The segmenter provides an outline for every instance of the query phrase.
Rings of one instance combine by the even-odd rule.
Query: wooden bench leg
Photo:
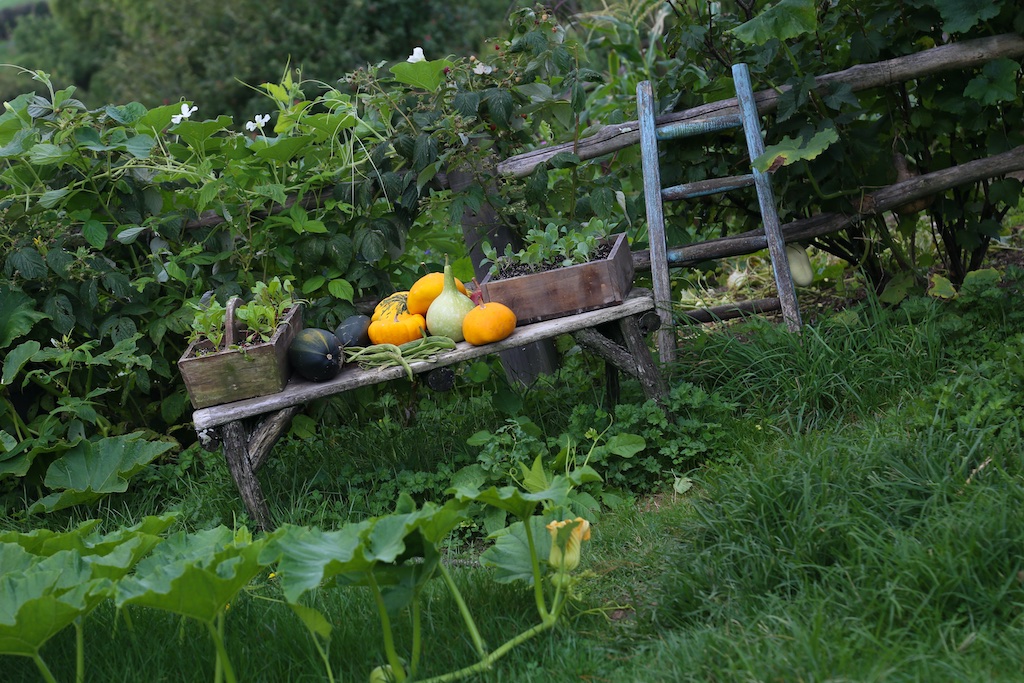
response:
[[[617,322],[624,345],[618,344],[595,329],[589,328],[573,333],[576,340],[606,360],[607,363],[635,378],[641,383],[645,396],[661,402],[667,397],[667,388],[651,356],[650,351],[642,334],[636,316],[629,316]]]
[[[274,527],[267,503],[256,474],[257,470],[265,461],[277,440],[282,435],[301,406],[292,406],[270,414],[261,420],[250,435],[241,421],[233,421],[223,426],[221,430],[225,457],[230,471],[249,514],[261,529],[268,530]]]
[[[619,321],[619,326],[635,369],[634,376],[640,381],[646,397],[662,402],[667,398],[668,390],[664,379],[655,364],[640,328],[638,316],[630,316]]]

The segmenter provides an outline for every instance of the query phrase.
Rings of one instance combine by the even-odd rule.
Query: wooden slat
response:
[[[742,126],[740,117],[734,114],[709,118],[697,121],[682,121],[666,125],[656,129],[656,135],[659,140],[669,140],[695,136],[734,128]]]
[[[397,367],[390,367],[364,370],[353,365],[344,367],[339,376],[327,382],[315,383],[293,377],[281,393],[198,410],[193,413],[193,422],[197,431],[264,414],[338,394],[357,388],[404,377],[404,369]],[[439,354],[434,362],[418,361],[410,364],[415,374],[510,349],[520,348],[529,344],[654,309],[654,301],[646,290],[634,290],[626,301],[619,305],[580,314],[537,323],[516,329],[511,336],[499,342],[481,346],[472,346],[462,341],[455,350]]]
[[[751,186],[755,182],[752,174],[742,175],[708,179],[674,186],[662,189],[661,194],[663,200],[668,201],[679,200],[711,195]]]
[[[802,325],[794,286],[788,262],[774,195],[769,175],[752,167],[752,172],[759,202],[762,221],[784,318],[790,331],[798,331]],[[742,63],[733,66],[732,71],[751,163],[765,152],[757,107],[755,103],[747,65]]]
[[[667,258],[667,240],[665,235],[663,206],[661,192],[661,180],[655,124],[655,117],[652,88],[650,81],[644,81],[637,85],[637,99],[644,192],[648,226],[648,237],[651,253],[651,268],[655,302],[662,324],[657,334],[656,343],[662,363],[674,362],[676,356],[674,324],[672,310],[673,303]]]

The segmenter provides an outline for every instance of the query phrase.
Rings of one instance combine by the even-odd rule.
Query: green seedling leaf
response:
[[[157,457],[176,445],[169,442],[148,441],[142,438],[142,431],[125,435],[105,438],[98,441],[81,441],[48,467],[44,483],[48,488],[62,490],[39,500],[30,507],[30,513],[62,509],[76,504],[92,502],[110,493],[118,493],[127,490],[128,480]]]
[[[776,144],[766,146],[764,153],[758,156],[753,162],[754,167],[763,172],[771,172],[782,166],[786,166],[800,160],[808,160],[816,158],[831,145],[838,141],[838,134],[834,128],[827,128],[816,133],[809,139],[795,140],[787,136],[783,137],[782,141]]]
[[[494,580],[500,583],[510,583],[516,581],[523,581],[532,586],[534,577],[530,550],[523,522],[516,522],[508,527],[507,531],[498,536],[494,545],[481,554],[480,561],[481,565],[494,568]],[[546,526],[548,520],[539,516],[532,516],[528,518],[531,528],[538,560],[546,568],[551,546],[551,538]]]
[[[737,39],[747,44],[762,45],[773,39],[784,41],[810,33],[814,33],[817,28],[817,17],[815,3],[811,0],[783,0],[765,10],[757,16],[732,30]]]
[[[117,583],[115,601],[118,608],[128,604],[136,604],[172,612],[210,625],[225,606],[266,566],[258,560],[268,538],[254,540],[244,527],[236,532],[222,526],[190,534],[179,532],[158,545],[151,554],[138,564],[134,573]]]
[[[538,455],[530,469],[521,464],[523,471],[523,476],[522,485],[526,490],[531,492],[542,491],[548,488],[551,482],[543,462],[543,456]]]
[[[443,59],[442,60],[422,61],[413,63],[407,62],[401,62],[392,66],[390,70],[396,80],[407,85],[432,92],[436,90],[444,78],[444,70],[453,66],[451,61]]]

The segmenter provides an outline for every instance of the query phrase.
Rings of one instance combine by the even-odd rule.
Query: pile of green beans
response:
[[[413,380],[413,372],[409,364],[410,361],[433,361],[439,352],[456,349],[456,344],[450,337],[434,335],[425,337],[398,345],[384,343],[361,347],[350,347],[345,349],[347,362],[354,362],[363,368],[374,368],[396,366],[404,368],[409,379]]]

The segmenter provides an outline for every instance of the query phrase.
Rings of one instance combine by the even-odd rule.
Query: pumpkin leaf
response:
[[[564,475],[554,475],[550,481],[550,485],[545,489],[526,493],[514,486],[492,487],[483,490],[470,486],[457,486],[447,491],[457,499],[464,502],[478,502],[504,510],[521,519],[525,519],[533,514],[539,504],[547,502],[555,506],[564,504],[570,489],[570,481]]]
[[[52,511],[97,500],[107,494],[127,491],[129,479],[160,455],[174,447],[175,443],[144,440],[140,431],[125,435],[104,438],[98,441],[81,440],[48,467],[44,482],[47,487],[60,490],[39,500],[29,508],[29,512]]]
[[[107,579],[90,579],[90,569],[76,552],[64,550],[47,557],[34,556],[15,543],[0,544],[0,654],[32,656],[50,639],[83,615],[88,613],[110,595],[112,583]]]
[[[270,536],[255,540],[244,526],[235,532],[223,526],[215,528],[194,533],[179,532],[158,545],[151,554],[138,564],[134,573],[117,582],[115,602],[119,608],[127,604],[136,604],[172,612],[211,624],[218,614],[264,567],[259,558]]]
[[[500,583],[510,583],[516,581],[524,581],[529,585],[533,584],[533,567],[524,522],[517,522],[511,525],[496,538],[494,545],[482,553],[480,559],[480,565],[496,569],[493,575],[494,580]],[[534,541],[537,558],[542,566],[546,566],[551,546],[550,534],[546,528],[548,520],[540,516],[532,516],[528,518]]]
[[[336,575],[367,570],[373,565],[367,556],[360,535],[370,525],[367,521],[347,525],[336,531],[323,531],[319,529],[287,525],[280,528],[277,536],[269,541],[259,557],[262,564],[278,563],[277,570],[285,597],[288,602],[296,602],[302,594],[317,587]]]

